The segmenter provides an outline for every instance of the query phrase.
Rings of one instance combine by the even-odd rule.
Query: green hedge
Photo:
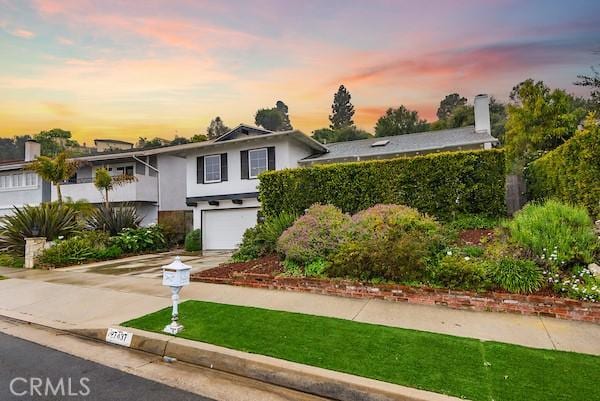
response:
[[[445,219],[459,213],[472,213],[499,216],[505,214],[505,158],[502,150],[450,152],[386,160],[320,165],[309,167],[266,172],[260,175],[259,195],[264,215],[273,216],[285,211],[300,214],[314,203],[332,204],[349,213],[355,213],[379,203],[408,205],[426,213]]]
[[[525,176],[527,180],[528,194],[530,199],[537,199],[556,198],[565,202],[582,205],[588,209],[593,218],[600,218],[600,127],[588,125],[584,130],[580,131],[567,142],[528,165]]]

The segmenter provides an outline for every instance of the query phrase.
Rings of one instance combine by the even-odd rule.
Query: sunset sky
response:
[[[355,122],[370,132],[377,118],[390,106],[407,105],[432,121],[441,97],[455,90],[470,99],[478,93],[489,93],[504,101],[513,85],[530,77],[584,96],[587,92],[572,84],[578,74],[587,73],[600,59],[600,1],[466,0],[431,1],[273,0],[239,1],[79,0],[0,0],[0,136],[11,136],[58,127],[72,131],[76,140],[89,143],[93,138],[104,137],[135,141],[139,136],[169,138],[203,133],[211,118],[220,115],[231,128],[241,122],[253,123],[257,108],[272,107],[281,98],[289,107],[292,124],[307,133],[327,125],[332,96],[342,82],[350,90],[356,110]]]

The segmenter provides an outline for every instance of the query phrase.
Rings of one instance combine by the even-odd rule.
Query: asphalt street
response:
[[[99,401],[128,401],[132,400],[157,401],[211,401],[206,398],[136,376],[58,351],[24,340],[0,333],[0,401],[25,400],[76,400]]]

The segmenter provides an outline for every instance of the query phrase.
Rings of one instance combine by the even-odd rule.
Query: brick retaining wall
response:
[[[600,323],[600,304],[586,302],[565,298],[542,295],[524,295],[494,292],[481,293],[424,287],[414,287],[399,285],[373,285],[347,280],[337,280],[283,277],[275,277],[268,275],[247,273],[237,275],[233,278],[210,278],[192,274],[192,281],[198,281],[268,289],[285,290],[357,298],[382,299],[397,302],[404,302],[428,305],[439,305],[455,309],[504,312],[551,317],[572,320]]]

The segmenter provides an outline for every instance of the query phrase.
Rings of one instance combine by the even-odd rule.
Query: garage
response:
[[[221,250],[234,249],[238,247],[245,230],[256,225],[257,221],[257,215],[259,208],[238,208],[236,209],[224,209],[206,210],[202,211],[202,237],[203,249],[208,250]]]

